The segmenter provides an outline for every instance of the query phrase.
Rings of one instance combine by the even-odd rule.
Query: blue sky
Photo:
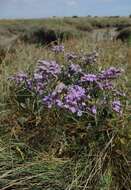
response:
[[[131,14],[131,0],[0,0],[0,18],[40,18],[54,16],[70,16],[74,15],[83,16],[91,15],[95,16],[96,15],[100,16],[119,15],[125,16]]]

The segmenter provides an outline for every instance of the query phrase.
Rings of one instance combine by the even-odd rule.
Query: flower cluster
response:
[[[85,89],[78,85],[75,85],[67,86],[62,83],[61,82],[51,94],[43,98],[43,102],[47,105],[48,105],[48,108],[51,108],[52,106],[56,106],[60,108],[66,109],[73,113],[77,113],[78,116],[81,116],[85,106],[86,106],[85,102],[84,101],[86,98],[86,93]]]
[[[94,74],[85,74],[81,77],[81,81],[84,82],[96,82],[97,80],[97,76]]]
[[[71,61],[80,60],[80,62],[88,65],[89,64],[95,64],[97,61],[98,55],[99,55],[97,51],[92,52],[94,53],[88,53],[88,54],[83,52],[79,53],[70,52],[72,53],[69,52],[65,54],[65,59],[66,57],[67,61]]]
[[[43,110],[46,105],[50,109],[54,107],[58,109],[62,109],[78,116],[81,116],[85,114],[90,114],[95,116],[103,109],[108,107],[108,110],[113,111],[117,113],[122,113],[122,104],[118,95],[116,101],[116,92],[119,92],[114,85],[117,78],[121,75],[121,70],[113,67],[107,69],[103,71],[99,71],[98,66],[95,67],[95,72],[90,72],[85,68],[85,64],[83,64],[83,60],[86,64],[86,66],[88,69],[88,65],[96,62],[96,59],[98,55],[97,52],[95,52],[88,54],[84,54],[84,53],[77,55],[74,53],[67,53],[66,56],[69,63],[61,66],[54,60],[49,61],[43,60],[38,61],[38,63],[32,75],[27,77],[27,74],[21,72],[14,76],[9,79],[16,81],[16,86],[20,85],[21,83],[25,85],[24,88],[26,88],[30,91],[36,93],[35,98],[39,96]],[[52,51],[59,52],[65,51],[63,46],[54,46]],[[76,59],[79,59],[80,64],[72,62]]]
[[[71,63],[69,66],[69,73],[73,73],[71,74],[76,73],[77,74],[82,72],[82,70],[80,66],[81,65]]]
[[[9,77],[9,80],[15,81],[17,85],[23,82],[24,81],[26,81],[28,77],[27,78],[27,74],[23,72],[20,72],[15,75],[11,77]]]
[[[54,45],[56,46],[52,46],[51,50],[56,53],[64,52],[64,46],[62,45]]]
[[[113,101],[112,104],[113,110],[118,113],[121,113],[122,108],[121,110],[121,104],[119,100],[115,100],[117,101]]]
[[[115,67],[112,67],[108,69],[103,71],[102,72],[99,77],[100,79],[104,80],[108,79],[112,79],[116,78],[121,75],[122,70],[114,68]]]
[[[48,79],[56,78],[59,73],[60,75],[61,71],[61,67],[55,62],[57,61],[51,61],[39,60],[35,70],[34,71],[33,76],[31,78],[27,76],[28,75],[22,72],[14,76],[9,78],[10,80],[14,80],[15,81],[17,85],[23,83],[25,83],[27,89],[37,92],[38,94],[42,94],[44,89],[45,89],[45,85],[47,84]]]
[[[53,76],[56,77],[58,73],[59,75],[61,71],[61,67],[59,66],[60,65],[55,62],[57,61],[48,61],[42,60],[38,62],[38,65],[35,72],[35,75],[36,73],[39,79],[39,75],[41,79],[41,77],[45,77],[46,80],[49,76]]]

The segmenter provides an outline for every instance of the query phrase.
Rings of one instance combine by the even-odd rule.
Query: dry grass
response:
[[[33,144],[29,144],[28,140],[31,135],[36,136],[38,135],[38,140],[41,133],[37,134],[37,130],[27,131],[24,133],[20,126],[16,122],[17,115],[10,108],[9,102],[10,94],[9,83],[6,79],[11,75],[22,70],[27,71],[31,71],[38,59],[45,59],[49,58],[53,59],[54,55],[48,51],[48,46],[39,46],[26,44],[19,42],[15,47],[14,52],[6,51],[6,53],[0,64],[0,92],[1,90],[0,99],[0,189],[3,190],[9,189],[30,190],[43,190],[41,189],[50,190],[108,190],[121,190],[123,189],[130,190],[130,172],[129,174],[130,166],[130,141],[131,135],[129,127],[131,119],[129,115],[131,111],[130,107],[131,103],[129,100],[129,106],[124,121],[119,121],[115,130],[104,132],[100,131],[97,133],[103,133],[103,137],[97,143],[94,139],[89,143],[90,151],[77,156],[70,160],[69,156],[64,155],[61,159],[54,155],[55,150],[51,150],[45,151],[45,145],[41,144],[37,147]],[[131,48],[127,45],[120,42],[112,42],[110,41],[98,43],[89,43],[89,41],[86,37],[80,40],[74,39],[70,39],[70,41],[65,42],[65,49],[78,51],[81,49],[86,49],[87,53],[97,48],[100,53],[99,63],[105,67],[107,67],[111,65],[123,67],[126,71],[125,75],[128,75],[129,81],[126,90],[130,96],[131,87],[130,83],[131,75]],[[127,126],[126,130],[122,125]]]

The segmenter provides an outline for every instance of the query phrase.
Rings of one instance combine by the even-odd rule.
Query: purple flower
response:
[[[56,104],[57,106],[62,108],[63,107],[63,103],[60,99],[56,99]]]
[[[69,67],[69,72],[73,73],[77,73],[75,74],[79,73],[83,72],[82,71],[81,67],[79,66],[81,65],[75,64],[72,63]]]
[[[50,95],[46,96],[43,98],[43,102],[50,108],[54,105],[54,106],[58,106],[58,107],[67,109],[68,110],[73,113],[77,113],[78,116],[81,116],[83,112],[83,107],[84,109],[86,105],[84,101],[86,97],[85,93],[85,89],[77,85],[73,85],[68,87],[68,88],[62,83],[60,83]]]
[[[44,87],[43,83],[39,82],[37,83],[36,84],[34,88],[36,92],[40,95],[44,94],[43,93]]]
[[[95,105],[93,107],[92,105],[91,111],[95,116],[97,112],[97,109]]]
[[[61,69],[59,65],[54,61],[48,61],[42,60],[44,61],[39,61],[39,64],[38,64],[34,73],[33,78],[34,88],[37,93],[41,95],[43,94],[43,91],[45,87],[48,82],[48,79],[51,79],[52,76],[56,77],[58,73],[59,74],[61,71]]]
[[[78,85],[72,85],[74,86],[70,86],[68,89],[68,92],[66,98],[67,102],[69,100],[70,101],[77,100],[81,100],[81,98],[85,97],[85,89]]]
[[[56,53],[64,52],[64,46],[62,45],[56,45],[52,47],[51,50]]]
[[[81,77],[81,82],[96,82],[97,80],[97,76],[93,74],[83,74],[85,75]]]
[[[40,79],[41,78],[42,80],[42,77],[46,79],[48,76],[55,76],[55,77],[59,74],[61,73],[61,67],[55,62],[57,61],[48,61],[42,60],[38,62],[39,64],[37,67],[35,72],[36,78]]]
[[[121,71],[120,69],[117,69],[113,67],[110,68],[106,70],[102,71],[102,73],[98,76],[100,80],[111,79],[117,78],[119,75],[120,77]]]
[[[33,90],[33,80],[29,79],[27,79],[26,82],[27,89],[32,90]]]
[[[61,98],[61,93],[62,93],[65,88],[66,90],[66,88],[65,84],[61,82],[61,83],[58,84],[52,93],[50,93],[47,97],[46,95],[43,99],[43,103],[47,105],[49,107],[47,108],[51,108],[53,105],[57,105],[58,107],[62,107],[63,105]]]
[[[11,80],[15,81],[17,85],[21,83],[21,82],[25,82],[27,79],[28,78],[26,73],[22,72],[19,72],[19,73],[11,77],[9,77],[9,80]]]
[[[67,93],[67,94],[64,98],[64,107],[69,110],[73,113],[77,113],[77,115],[81,116],[82,114],[82,109],[85,107],[84,100],[86,98],[85,89],[80,86],[76,85],[71,85],[73,86],[69,86]]]
[[[120,113],[121,113],[121,104],[119,100],[114,101],[112,103],[112,107],[115,112]]]
[[[38,81],[44,80],[43,79],[43,77],[42,72],[37,72],[39,73],[34,73],[34,79]]]
[[[46,104],[49,109],[52,108],[54,101],[53,103],[52,95],[50,94],[46,96],[44,96],[44,98],[42,100],[44,104]]]

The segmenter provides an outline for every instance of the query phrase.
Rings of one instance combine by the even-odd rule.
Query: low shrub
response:
[[[81,31],[88,31],[89,32],[93,30],[93,28],[90,23],[86,22],[80,22],[76,24],[76,28]]]
[[[72,18],[79,18],[77,17],[79,16],[76,15],[72,16]]]
[[[119,31],[119,33],[117,37],[117,39],[119,39],[123,41],[128,41],[128,40],[131,36],[131,27],[130,27],[123,29]]]
[[[62,46],[55,46],[50,49],[55,53],[56,60],[39,60],[33,72],[28,74],[21,72],[10,78],[11,82],[11,92],[13,96],[11,103],[18,115],[17,121],[23,126],[25,130],[30,130],[36,128],[41,131],[43,128],[43,135],[44,141],[48,136],[48,145],[57,147],[56,154],[72,154],[85,148],[87,149],[90,137],[89,131],[96,130],[102,130],[103,127],[112,131],[117,124],[118,121],[123,117],[126,101],[125,95],[122,91],[122,86],[119,82],[119,80],[122,70],[118,68],[111,67],[107,69],[101,70],[97,63],[98,52],[89,53],[81,52],[77,53],[73,52],[65,52],[64,47]],[[97,134],[95,138],[99,138],[101,137]],[[64,64],[59,64],[60,60]],[[61,146],[64,147],[61,151]]]
[[[28,31],[27,31],[23,34],[21,36],[21,40],[25,42],[26,43],[32,43],[43,44],[41,45],[46,44],[48,44],[52,42],[63,41],[74,37],[78,37],[79,36],[78,32],[74,32],[76,31],[69,29],[70,30],[66,29],[58,30],[60,29],[54,29],[43,27],[35,27],[37,28],[32,28]]]
[[[130,134],[129,130],[130,124],[125,120],[130,114],[125,112],[126,102],[126,98],[123,92],[125,75],[120,75],[123,73],[119,66],[126,62],[129,57],[126,57],[126,48],[117,42],[117,44],[111,43],[100,43],[96,52],[87,53],[87,49],[82,51],[83,45],[75,47],[74,43],[62,45],[45,48],[41,47],[37,49],[35,45],[30,46],[24,45],[17,48],[17,56],[9,61],[10,72],[6,63],[6,68],[2,66],[4,73],[15,73],[18,67],[20,72],[12,77],[10,81],[6,81],[7,74],[1,76],[4,81],[1,92],[4,86],[4,92],[1,97],[1,102],[5,107],[5,100],[7,105],[1,115],[2,120],[1,125],[1,131],[5,130],[5,134],[1,132],[1,173],[2,178],[1,181],[3,189],[8,187],[16,189],[35,188],[66,189],[76,189],[80,190],[87,189],[93,190],[102,189],[130,189],[130,164],[129,160],[130,156]],[[62,164],[60,170],[56,168],[52,171],[51,163],[54,167],[56,162],[58,167]],[[115,64],[117,68],[111,68],[107,71],[111,64]],[[49,161],[46,171],[42,168],[46,166],[46,160]],[[41,59],[35,67],[34,63],[41,57]],[[72,105],[72,96],[68,95],[72,92],[74,100]],[[14,166],[12,171],[12,157]],[[48,168],[51,168],[51,176],[48,169]],[[8,83],[10,86],[10,95],[9,92]],[[35,166],[39,161],[39,167]],[[39,173],[42,177],[39,181]],[[66,50],[69,46],[70,51]],[[22,70],[27,72],[23,74]],[[66,166],[63,163],[67,161]],[[26,177],[30,175],[31,179]],[[73,49],[74,52],[69,52]],[[108,85],[104,84],[113,83]],[[123,56],[122,52],[125,52]]]
[[[36,28],[32,28],[28,31],[26,31],[23,35],[22,33],[21,40],[22,40],[26,43],[33,43],[44,44],[46,42],[51,43],[49,42],[56,41],[57,39],[57,38],[56,34],[54,30],[47,30],[46,28],[42,27],[38,28],[38,27]]]

